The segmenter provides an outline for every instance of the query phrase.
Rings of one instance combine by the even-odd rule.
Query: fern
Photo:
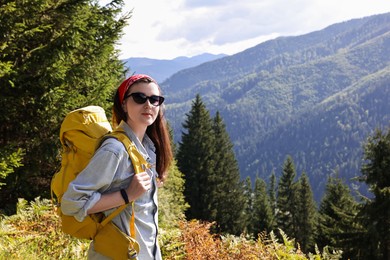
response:
[[[23,199],[19,199],[17,205],[17,214],[10,216],[3,216],[0,221],[0,259],[54,259],[86,259],[87,252],[89,247],[89,241],[84,241],[72,238],[62,233],[59,224],[59,219],[55,214],[50,200],[37,198],[29,203]]]
[[[273,231],[269,234],[262,233],[255,239],[244,234],[240,236],[211,234],[210,229],[214,223],[203,223],[195,221],[181,221],[173,228],[160,229],[160,243],[163,257],[167,260],[216,259],[232,259],[253,260],[257,259],[270,260],[280,259],[293,260],[337,260],[341,258],[341,252],[330,252],[326,246],[322,252],[316,247],[315,252],[308,255],[303,254],[299,248],[294,246],[294,240],[289,238],[282,230],[279,230],[281,243]],[[29,203],[23,199],[19,199],[17,206],[17,214],[10,216],[2,216],[0,220],[0,259],[30,259],[34,260],[57,259],[86,259],[89,246],[89,241],[75,239],[62,233],[58,217],[55,213],[50,200],[37,198]]]

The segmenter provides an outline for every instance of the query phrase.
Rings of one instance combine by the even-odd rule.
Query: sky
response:
[[[140,57],[155,59],[171,59],[181,56],[190,57],[204,53],[221,54],[221,53],[231,55],[242,51],[268,40],[281,36],[296,36],[323,29],[332,24],[377,14],[390,12],[390,0],[384,0],[234,0],[125,0],[126,5],[123,12],[132,11],[132,16],[129,21],[129,25],[124,29],[124,34],[118,46],[121,59]]]

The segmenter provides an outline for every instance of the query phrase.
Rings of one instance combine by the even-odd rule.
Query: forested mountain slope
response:
[[[362,144],[368,136],[373,134],[375,128],[390,127],[390,65],[379,72],[362,79],[357,83],[319,103],[309,110],[281,125],[257,143],[255,148],[247,153],[249,158],[245,158],[245,172],[259,172],[259,175],[266,175],[273,169],[280,169],[287,154],[291,155],[296,162],[298,176],[304,171],[309,174],[312,186],[316,199],[319,200],[325,186],[328,173],[334,173],[345,178],[347,182],[352,183],[351,187],[366,195],[365,186],[360,187],[361,183],[351,180],[360,174],[360,168],[363,158],[363,149]]]
[[[283,37],[263,43],[237,54],[181,71],[162,83],[167,99],[167,116],[174,130],[176,141],[181,140],[181,125],[195,95],[199,93],[213,115],[218,109],[224,119],[229,133],[235,146],[236,155],[239,162],[242,177],[258,175],[267,178],[273,169],[278,176],[281,170],[282,162],[288,154],[292,155],[299,173],[306,171],[315,190],[320,193],[328,175],[336,169],[342,177],[348,178],[359,174],[362,148],[361,144],[374,128],[389,126],[388,108],[390,83],[388,73],[390,46],[390,14],[382,14],[332,25],[320,31],[294,37]]]

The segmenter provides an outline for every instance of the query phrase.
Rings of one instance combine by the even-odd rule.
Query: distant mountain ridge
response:
[[[219,54],[217,55],[206,53],[191,57],[178,57],[174,59],[170,60],[166,60],[145,58],[130,58],[124,60],[126,66],[129,70],[129,74],[138,73],[147,74],[152,76],[157,82],[162,82],[175,73],[179,71],[187,68],[194,67],[200,64],[220,58],[227,56],[226,54]]]
[[[389,127],[390,92],[390,13],[343,22],[332,25],[322,30],[299,36],[278,38],[263,43],[239,53],[202,64],[176,73],[161,84],[167,99],[166,115],[173,128],[176,142],[180,140],[183,122],[196,94],[200,94],[212,115],[218,110],[226,123],[227,129],[234,145],[242,176],[259,176],[267,179],[272,171],[280,176],[282,164],[287,155],[292,155],[299,176],[304,170],[309,177],[317,200],[321,196],[327,176],[336,172],[354,187],[359,186],[350,179],[360,174],[362,145],[368,135],[372,133],[376,127]]]

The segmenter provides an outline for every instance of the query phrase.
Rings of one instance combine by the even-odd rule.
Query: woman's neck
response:
[[[126,122],[132,130],[135,135],[139,140],[141,143],[143,139],[146,132],[147,127],[139,126],[135,126],[130,122]]]

